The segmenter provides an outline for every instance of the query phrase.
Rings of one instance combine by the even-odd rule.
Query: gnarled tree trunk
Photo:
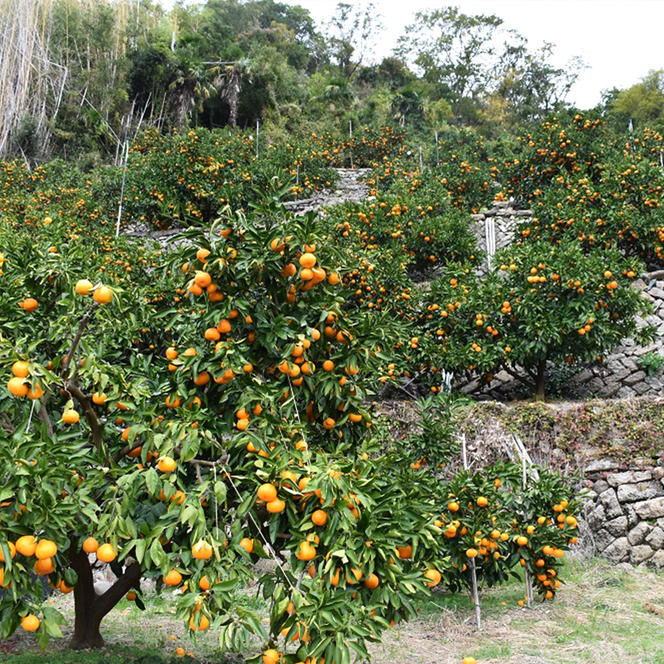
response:
[[[104,644],[100,631],[101,621],[129,590],[136,585],[141,575],[141,566],[135,562],[126,567],[121,577],[101,596],[97,596],[94,589],[92,570],[87,554],[80,550],[70,556],[71,566],[78,574],[78,581],[74,589],[75,613],[74,633],[69,645],[73,649],[91,649],[101,648]]]

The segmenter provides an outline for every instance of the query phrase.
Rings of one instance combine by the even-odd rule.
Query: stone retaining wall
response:
[[[599,460],[586,467],[585,474],[590,488],[585,510],[586,534],[592,541],[596,553],[616,563],[626,562],[664,568],[664,467],[655,467],[621,471],[614,462]]]

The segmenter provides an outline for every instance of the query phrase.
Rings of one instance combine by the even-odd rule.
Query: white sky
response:
[[[589,67],[582,72],[568,99],[581,108],[591,108],[600,102],[602,90],[614,87],[625,88],[637,82],[653,69],[664,69],[664,0],[458,0],[454,2],[442,2],[438,0],[375,0],[385,28],[377,45],[374,60],[379,60],[390,54],[404,26],[411,22],[416,11],[441,8],[448,5],[457,6],[466,14],[495,14],[504,20],[503,27],[516,30],[528,39],[529,45],[534,50],[547,40],[556,46],[555,64],[560,66],[576,55],[581,56]],[[318,22],[325,22],[333,13],[338,0],[280,0],[289,4],[298,4],[307,8]],[[174,0],[160,0],[164,6],[172,6]],[[345,0],[352,4],[362,4],[356,0]]]

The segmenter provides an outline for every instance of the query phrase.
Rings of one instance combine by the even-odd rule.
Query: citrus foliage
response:
[[[132,148],[124,212],[157,226],[190,224],[169,249],[109,234],[120,170],[96,171],[86,178],[56,162],[30,172],[16,164],[4,164],[0,270],[0,366],[7,388],[0,393],[3,469],[0,521],[3,595],[0,604],[3,637],[21,625],[44,642],[60,633],[61,617],[43,602],[42,576],[64,593],[73,590],[76,605],[75,646],[100,645],[100,621],[125,594],[142,604],[141,578],[155,578],[158,590],[182,586],[177,613],[193,630],[218,629],[223,647],[239,646],[256,633],[267,648],[255,660],[346,663],[392,623],[413,616],[419,599],[434,587],[468,589],[473,566],[481,585],[493,585],[525,566],[543,598],[552,598],[559,584],[560,556],[575,541],[577,501],[558,475],[543,471],[523,489],[521,469],[505,463],[477,472],[459,471],[448,405],[440,396],[421,403],[421,428],[400,446],[383,445],[368,404],[376,388],[404,376],[440,389],[442,370],[477,372],[487,380],[502,367],[539,382],[546,362],[592,361],[632,331],[643,301],[630,285],[645,261],[657,261],[656,232],[627,234],[617,220],[647,210],[640,178],[625,200],[608,195],[621,157],[595,138],[576,120],[575,157],[542,155],[541,169],[516,177],[518,162],[505,165],[511,185],[542,208],[482,280],[474,273],[481,260],[464,211],[474,210],[502,169],[471,162],[475,144],[467,136],[432,170],[422,174],[400,142],[369,135],[351,146],[374,162],[372,200],[336,207],[323,216],[287,214],[280,201],[309,192],[331,177],[322,164],[349,149],[293,142],[270,149],[257,160],[248,137],[198,131],[179,136],[147,135]],[[593,239],[561,223],[563,212],[594,204],[572,181],[578,176],[601,192],[593,200],[612,211]],[[269,619],[233,604],[233,594],[256,579]],[[112,565],[119,581],[102,597],[93,596],[91,562]],[[651,177],[654,136],[647,137],[637,171]],[[292,189],[300,165],[305,191]],[[272,564],[258,574],[254,562],[268,557]],[[545,124],[542,135],[553,141],[554,130]]]

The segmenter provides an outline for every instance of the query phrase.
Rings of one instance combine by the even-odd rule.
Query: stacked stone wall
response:
[[[657,568],[664,568],[664,468],[656,467],[621,470],[611,460],[599,460],[586,467],[585,474],[590,489],[585,507],[586,537],[596,553],[616,563],[644,564]]]

